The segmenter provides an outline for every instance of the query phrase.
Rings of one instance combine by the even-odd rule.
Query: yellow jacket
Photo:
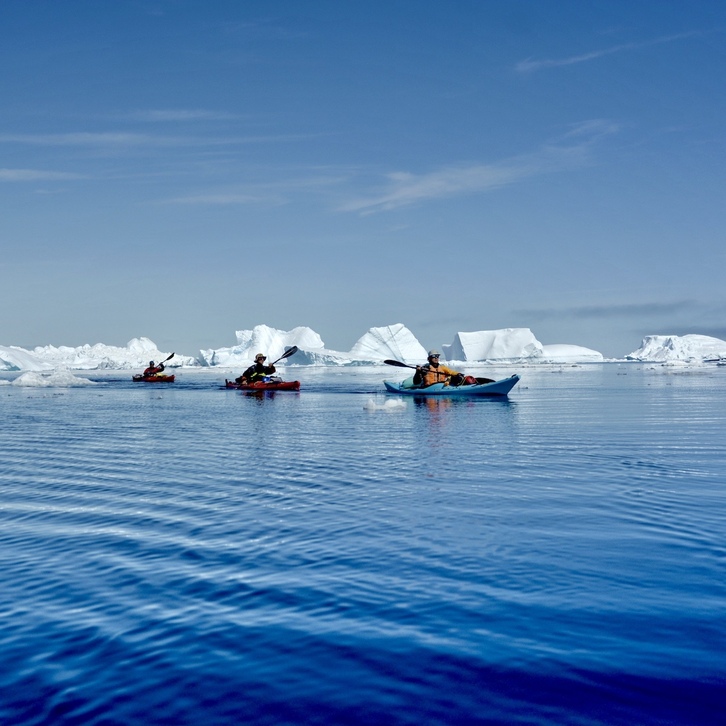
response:
[[[422,367],[421,374],[416,373],[415,382],[418,383],[418,379],[421,378],[421,385],[426,386],[436,383],[446,383],[449,377],[460,374],[456,371],[451,369],[443,365],[436,367],[427,364]]]

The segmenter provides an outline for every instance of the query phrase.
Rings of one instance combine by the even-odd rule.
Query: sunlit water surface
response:
[[[384,394],[381,380],[404,378],[397,369],[287,370],[302,381],[302,391],[257,396],[219,389],[224,371],[181,371],[172,386],[133,384],[128,372],[82,374],[99,383],[89,388],[41,389],[0,385],[0,724],[547,724],[724,723],[726,692],[726,368],[680,369],[607,363],[582,367],[498,369],[497,378],[519,371],[523,379],[506,400],[407,400]]]

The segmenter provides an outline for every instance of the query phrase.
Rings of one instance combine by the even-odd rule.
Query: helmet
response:
[[[259,353],[255,356],[255,361],[259,360],[260,359],[265,360],[266,358],[265,354]]]
[[[152,360],[150,361],[149,362],[149,366],[154,366],[154,361]]]
[[[440,357],[440,354],[438,350],[432,349],[433,350],[429,350],[428,355],[429,358],[434,357]]]

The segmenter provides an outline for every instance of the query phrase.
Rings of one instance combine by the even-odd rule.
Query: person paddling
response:
[[[463,380],[462,374],[439,363],[440,353],[436,350],[430,350],[428,353],[428,363],[422,366],[416,366],[416,372],[414,375],[414,385],[422,387],[426,387],[436,383],[441,383],[459,385]]]
[[[276,373],[275,364],[267,366],[263,364],[267,357],[263,353],[258,353],[255,357],[255,363],[244,371],[242,375],[235,379],[238,384],[244,384],[254,383],[263,380],[264,377]]]
[[[143,375],[146,377],[150,377],[157,376],[162,373],[165,369],[164,363],[162,362],[155,366],[155,361],[151,360],[148,367],[144,370]]]

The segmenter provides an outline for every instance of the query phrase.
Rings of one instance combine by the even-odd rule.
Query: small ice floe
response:
[[[369,399],[364,406],[365,410],[370,412],[383,411],[391,412],[394,411],[400,411],[406,408],[406,403],[402,400],[398,399],[387,399],[384,403],[380,404],[373,399]]]
[[[58,388],[78,387],[83,386],[96,385],[96,383],[88,379],[76,377],[68,371],[55,371],[49,374],[44,374],[33,371],[29,371],[16,378],[11,384],[17,386],[43,388],[53,387]]]

